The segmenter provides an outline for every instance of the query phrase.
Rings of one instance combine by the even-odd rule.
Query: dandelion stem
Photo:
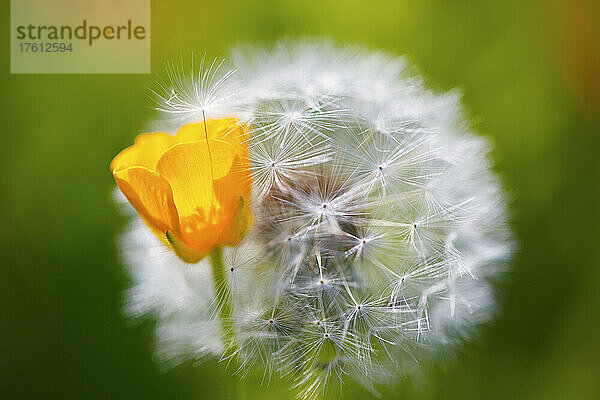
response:
[[[212,269],[215,291],[215,297],[222,329],[222,338],[225,349],[232,349],[235,345],[233,327],[231,321],[232,309],[229,286],[227,279],[224,273],[223,252],[222,247],[217,247],[209,253],[209,258]]]

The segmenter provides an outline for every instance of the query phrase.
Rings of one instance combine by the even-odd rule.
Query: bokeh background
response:
[[[265,0],[258,2],[168,0],[152,2],[152,75],[9,75],[9,3],[2,1],[2,47],[0,69],[0,183],[0,399],[291,399],[281,382],[260,386],[261,376],[251,377],[240,383],[212,359],[199,366],[186,365],[164,372],[152,359],[152,322],[134,324],[120,312],[128,279],[118,259],[114,237],[125,227],[110,198],[113,181],[108,169],[109,159],[132,140],[154,114],[148,92],[167,62],[203,53],[210,57],[225,55],[230,46],[245,41],[269,43],[284,37],[325,36],[409,56],[437,91],[458,87],[464,91],[464,101],[480,132],[494,140],[497,168],[512,196],[513,227],[521,247],[504,282],[497,285],[500,313],[495,322],[482,328],[479,336],[459,350],[456,356],[424,371],[422,376],[401,380],[381,389],[383,399],[600,399],[600,6],[592,0],[416,1],[299,1]],[[348,384],[345,399],[371,398],[367,391]]]

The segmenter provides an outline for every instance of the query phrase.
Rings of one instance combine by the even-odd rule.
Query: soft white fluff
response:
[[[491,318],[494,303],[488,279],[501,271],[511,252],[510,234],[506,224],[505,197],[490,167],[489,142],[471,131],[456,92],[439,95],[431,93],[405,59],[356,47],[338,47],[330,43],[284,42],[272,48],[245,47],[233,50],[231,71],[220,63],[205,64],[190,74],[172,67],[159,93],[160,128],[175,130],[180,124],[233,115],[253,128],[250,144],[255,225],[238,248],[226,249],[226,267],[234,306],[233,317],[237,343],[235,353],[242,372],[254,366],[290,378],[300,398],[315,398],[323,393],[331,380],[352,377],[371,389],[373,382],[399,375],[417,362],[454,345],[469,335],[477,325]],[[133,281],[126,311],[133,316],[149,315],[157,320],[157,353],[170,362],[224,354],[208,261],[193,265],[183,264],[161,244],[136,216],[123,239],[122,251]]]

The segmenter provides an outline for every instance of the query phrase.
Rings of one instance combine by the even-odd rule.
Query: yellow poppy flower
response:
[[[110,168],[120,190],[155,234],[183,260],[190,263],[198,262],[216,247],[237,245],[253,221],[249,204],[251,192],[247,140],[249,135],[247,126],[232,118],[185,125],[173,136],[164,132],[144,133],[137,136],[133,145],[123,150],[112,160]]]

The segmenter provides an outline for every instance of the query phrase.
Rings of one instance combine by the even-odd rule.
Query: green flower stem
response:
[[[223,343],[226,350],[230,349],[234,350],[235,345],[233,328],[232,323],[232,310],[231,299],[228,280],[224,273],[223,251],[221,247],[217,247],[209,253],[209,258],[212,269],[213,278],[215,290],[215,295],[219,317],[221,321],[223,339]]]

